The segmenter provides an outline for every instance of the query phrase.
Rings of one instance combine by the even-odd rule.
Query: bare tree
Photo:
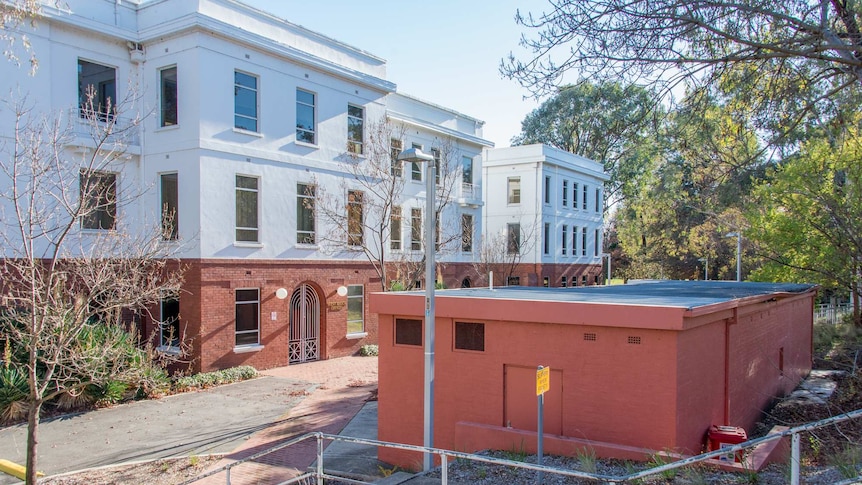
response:
[[[521,219],[497,233],[484,234],[478,242],[477,257],[472,263],[479,284],[486,284],[491,283],[488,279],[493,271],[494,285],[507,285],[511,277],[515,274],[525,255],[533,251],[537,243],[537,234],[538,222],[523,224]]]
[[[19,47],[31,55],[29,61],[31,74],[35,72],[38,67],[38,59],[31,49],[29,38],[19,30],[21,26],[29,23],[34,28],[42,13],[42,3],[38,0],[11,0],[0,2],[0,24],[2,28],[0,32],[0,43],[5,44],[4,53],[7,60],[17,65],[21,62],[16,51]],[[60,0],[55,0],[55,7],[60,5]]]
[[[167,271],[169,262],[160,228],[131,227],[124,222],[130,203],[140,195],[143,183],[123,170],[126,139],[138,125],[136,120],[121,125],[122,106],[89,106],[73,110],[66,118],[58,115],[41,116],[27,108],[23,100],[10,107],[14,120],[14,133],[0,148],[0,197],[2,216],[0,235],[4,251],[0,274],[3,313],[0,328],[11,346],[22,350],[24,363],[8,362],[27,374],[28,394],[27,484],[36,483],[39,422],[43,404],[61,395],[80,393],[85,387],[114,381],[145,382],[153,368],[140,362],[147,357],[128,343],[128,333],[115,331],[122,325],[122,316],[135,313],[178,291],[181,274]]]
[[[387,118],[370,124],[361,156],[352,153],[345,155],[346,160],[340,164],[345,175],[336,192],[318,184],[312,197],[306,197],[306,208],[312,205],[323,226],[317,242],[326,252],[361,251],[374,268],[384,291],[390,288],[390,279],[393,274],[409,288],[423,270],[425,253],[418,258],[417,252],[404,246],[405,242],[398,239],[392,241],[393,223],[400,224],[396,234],[401,234],[400,223],[411,216],[401,212],[405,179],[411,175],[397,158],[401,150],[406,130],[404,126],[392,124]],[[435,199],[436,220],[441,221],[438,227],[438,251],[451,251],[456,241],[460,241],[460,221],[440,217],[450,205],[461,177],[460,167],[457,163],[459,152],[452,139],[437,140],[432,149],[438,169]]]

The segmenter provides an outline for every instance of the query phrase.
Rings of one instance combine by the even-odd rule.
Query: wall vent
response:
[[[632,344],[639,345],[641,344],[641,337],[637,336],[629,336],[627,340],[628,344]]]
[[[597,336],[596,333],[584,333],[583,339],[586,341],[595,341],[597,340]]]

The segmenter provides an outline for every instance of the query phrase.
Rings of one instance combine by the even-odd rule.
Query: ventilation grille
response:
[[[641,337],[637,336],[629,336],[627,340],[628,344],[632,344],[639,345],[641,344]]]
[[[596,333],[584,333],[583,339],[586,341],[595,341],[597,340],[597,336]]]

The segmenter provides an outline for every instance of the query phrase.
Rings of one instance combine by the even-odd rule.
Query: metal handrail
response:
[[[336,441],[424,453],[431,453],[441,457],[441,485],[448,485],[448,458],[452,458],[525,469],[554,474],[601,481],[611,484],[618,484],[647,477],[746,449],[790,436],[792,440],[791,453],[791,485],[798,485],[800,476],[800,457],[799,434],[805,432],[862,417],[862,409],[854,411],[798,426],[716,450],[622,476],[615,476],[564,469],[456,451],[361,438],[356,438],[317,432],[308,433],[291,439],[273,447],[207,472],[181,484],[188,485],[207,477],[226,472],[226,483],[230,485],[230,472],[232,468],[295,444],[312,438],[317,440],[317,462],[315,471],[302,474],[279,484],[284,485],[296,483],[309,478],[315,478],[320,485],[323,479],[337,479],[348,483],[365,484],[370,483],[345,477],[327,474],[324,470],[323,447],[324,440]],[[845,480],[842,484],[856,483],[860,476],[853,479]]]

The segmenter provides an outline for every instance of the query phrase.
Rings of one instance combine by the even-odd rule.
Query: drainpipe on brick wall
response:
[[[733,315],[731,319],[727,319],[725,325],[725,331],[724,380],[724,425],[730,425],[730,354],[730,325],[738,323],[738,316],[739,308],[737,307],[732,308]]]

